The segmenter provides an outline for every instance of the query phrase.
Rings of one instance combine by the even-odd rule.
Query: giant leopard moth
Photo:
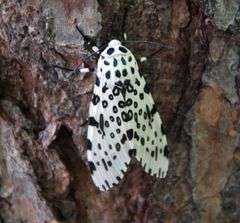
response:
[[[121,42],[117,40],[111,40],[100,55],[97,66],[97,75],[92,98],[89,109],[89,121],[87,137],[87,142],[88,146],[87,155],[88,162],[91,172],[92,178],[95,184],[100,190],[105,191],[109,189],[114,185],[118,184],[123,177],[127,169],[132,157],[136,157],[143,167],[145,171],[151,175],[161,178],[165,177],[167,172],[169,163],[168,158],[168,147],[165,133],[164,132],[162,122],[146,83],[143,76],[139,71],[137,62],[130,50],[123,46]]]

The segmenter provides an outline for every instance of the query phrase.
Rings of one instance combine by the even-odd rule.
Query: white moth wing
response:
[[[146,172],[157,177],[164,178],[167,172],[169,163],[167,156],[168,156],[168,148],[167,143],[166,136],[163,129],[163,125],[160,117],[153,100],[151,94],[144,92],[144,86],[146,86],[144,78],[142,77],[140,86],[137,91],[139,92],[138,96],[135,100],[139,100],[139,95],[143,95],[143,99],[139,104],[138,111],[134,112],[137,114],[138,112],[138,122],[135,122],[135,128],[134,147],[137,147],[136,153],[136,157],[140,162]]]
[[[132,92],[128,92],[126,96],[126,100],[130,99],[133,100],[133,104],[131,106],[133,113],[133,120],[131,121],[132,129],[134,129],[134,138],[133,143],[134,153],[133,153],[140,162],[146,172],[157,177],[164,178],[167,172],[169,163],[167,156],[168,156],[168,149],[166,137],[160,116],[155,105],[151,94],[142,75],[140,75],[139,71],[138,66],[133,56],[132,55],[133,59],[126,65],[129,69],[130,78],[130,82],[134,89]]]
[[[107,190],[122,179],[133,154],[140,162],[146,172],[157,177],[161,178],[165,177],[168,169],[168,161],[167,157],[168,151],[166,137],[164,133],[161,119],[156,109],[151,95],[143,77],[139,72],[137,63],[131,52],[126,48],[122,46],[120,42],[116,40],[112,40],[100,56],[98,63],[97,77],[92,101],[90,105],[89,114],[88,143],[88,150],[87,155],[93,180],[100,190]]]
[[[121,87],[115,84],[120,79],[115,77],[116,70],[122,70],[122,66],[120,62],[118,66],[113,68],[112,66],[114,58],[119,61],[119,57],[115,58],[115,57],[105,59],[100,58],[98,62],[98,70],[96,83],[94,87],[93,99],[90,105],[89,113],[88,142],[88,147],[87,156],[93,180],[96,186],[101,190],[106,190],[111,188],[114,184],[118,184],[121,179],[122,179],[130,161],[129,151],[133,148],[132,140],[133,134],[130,123],[124,123],[122,119],[122,115],[125,111],[125,108],[121,106],[121,102],[123,102],[124,98],[121,92]]]

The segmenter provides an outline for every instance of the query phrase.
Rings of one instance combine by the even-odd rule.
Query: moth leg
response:
[[[125,31],[123,34],[123,38],[126,42],[127,38],[127,33]]]
[[[80,68],[72,69],[67,67],[56,65],[51,65],[48,67],[56,68],[71,72],[81,73],[85,73],[90,72],[90,69],[86,67],[82,68]]]
[[[146,61],[147,61],[147,57],[140,57],[140,62],[142,63]]]
[[[77,74],[78,73],[82,74],[90,72],[90,69],[86,67],[84,68],[82,68],[78,69],[78,68],[74,70]]]

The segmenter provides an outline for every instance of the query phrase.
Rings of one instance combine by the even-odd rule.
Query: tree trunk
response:
[[[225,223],[240,222],[240,159],[239,138],[239,104],[240,76],[239,72],[240,50],[239,43],[240,39],[239,4],[234,0],[206,0],[202,1],[190,0],[115,0],[69,0],[0,0],[0,7],[0,198],[0,222],[9,223],[73,223],[77,222],[110,223],[126,222],[149,223],[198,223]],[[123,33],[127,34],[129,40],[147,40],[163,44],[163,48],[146,62],[140,65],[140,69],[150,86],[152,94],[165,126],[170,150],[170,169],[165,179],[161,180],[148,176],[134,159],[123,181],[107,193],[98,191],[92,181],[86,159],[86,139],[88,108],[95,79],[95,72],[82,75],[53,67],[52,65],[73,68],[87,62],[86,66],[96,69],[96,60],[87,61],[83,59],[91,52],[84,47],[83,37],[75,29],[76,23],[85,34],[96,38],[98,43],[102,44],[114,38],[122,39]],[[127,47],[137,56],[150,55],[157,50],[157,45],[128,43]]]

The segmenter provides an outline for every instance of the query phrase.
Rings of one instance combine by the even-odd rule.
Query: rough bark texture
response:
[[[78,222],[111,223],[119,222],[178,223],[229,223],[240,222],[240,149],[239,144],[240,80],[239,66],[240,56],[240,13],[238,0],[206,0],[202,1],[190,0],[113,0],[21,0],[0,0],[0,170],[0,223],[55,223],[59,222],[72,223]],[[75,28],[75,24],[79,25],[85,34],[95,37],[100,44],[115,37],[121,39],[123,31],[127,33],[128,39],[160,42],[171,48],[164,48],[141,66],[141,70],[148,82],[167,131],[170,153],[170,169],[166,179],[160,181],[146,175],[137,162],[133,162],[126,176],[120,185],[105,193],[97,191],[90,177],[90,173],[86,165],[86,136],[88,107],[95,79],[94,72],[83,75],[72,74],[60,69],[55,69],[50,65],[55,64],[68,67],[75,67],[82,64],[88,51],[83,46],[84,42]],[[151,54],[157,47],[144,44],[129,44],[128,46],[137,56]],[[96,67],[95,60],[87,63],[92,67]]]

